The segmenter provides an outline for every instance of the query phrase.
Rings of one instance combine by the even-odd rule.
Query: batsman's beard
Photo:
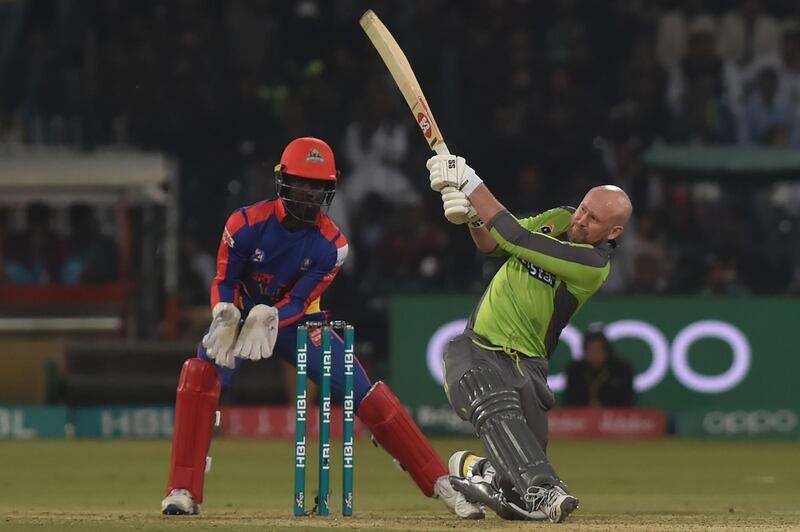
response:
[[[576,243],[587,243],[586,240],[587,234],[586,230],[582,229],[573,223],[569,228],[568,232],[568,236],[570,241]]]

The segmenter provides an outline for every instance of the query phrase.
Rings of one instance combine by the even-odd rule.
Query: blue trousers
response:
[[[310,321],[318,321],[324,319],[324,313],[306,315],[296,323],[280,329],[273,354],[296,367],[296,338],[298,325]],[[331,343],[332,353],[331,384],[332,400],[341,402],[343,395],[344,376],[343,372],[344,364],[344,341],[337,331],[331,331]],[[354,367],[354,397],[356,413],[362,400],[372,386],[371,382],[360,362],[356,356]],[[309,378],[314,382],[318,384],[321,373],[321,345],[315,345],[309,333],[307,366]],[[216,366],[223,389],[229,385],[233,376],[242,364],[250,361],[237,358],[235,362],[236,368]],[[199,358],[213,362],[207,355],[205,348],[200,343],[197,354]]]

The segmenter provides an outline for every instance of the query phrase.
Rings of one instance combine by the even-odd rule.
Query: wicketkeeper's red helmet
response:
[[[301,137],[290,142],[283,151],[279,166],[276,170],[291,175],[313,179],[329,181],[336,181],[338,175],[333,152],[329,145],[320,139],[312,137]]]
[[[329,145],[320,139],[312,137],[301,137],[290,142],[283,151],[280,162],[274,167],[276,182],[277,194],[284,203],[287,211],[293,216],[304,222],[313,222],[321,209],[329,207],[335,193],[336,180],[339,174],[336,168],[333,152]],[[308,193],[309,188],[316,189],[316,193]]]

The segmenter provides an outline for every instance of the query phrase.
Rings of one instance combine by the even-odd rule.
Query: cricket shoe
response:
[[[200,512],[200,508],[189,491],[185,489],[173,489],[167,497],[162,501],[161,508],[162,514],[167,515],[198,515]]]
[[[530,503],[533,510],[537,510],[544,513],[552,522],[559,523],[563,521],[573,512],[579,507],[579,500],[575,497],[568,493],[561,486],[555,486],[546,485],[542,486],[531,486],[525,496],[525,500]]]
[[[463,494],[468,501],[473,501],[489,507],[500,517],[507,520],[531,520],[540,521],[548,518],[543,512],[536,510],[528,510],[526,505],[516,493],[505,494],[494,482],[495,469],[487,459],[476,455],[470,451],[460,451],[453,454],[449,461],[450,483],[455,490]]]
[[[459,517],[465,519],[484,519],[485,513],[481,506],[468,502],[462,495],[453,489],[448,480],[448,475],[443,475],[435,481],[433,492],[433,498],[442,501],[448,509]],[[406,471],[405,467],[396,459],[393,459],[395,466],[402,471]],[[376,448],[381,446],[373,435],[370,438],[372,443]]]
[[[478,456],[473,452],[468,450],[456,451],[449,459],[448,464],[449,474],[452,476],[463,477],[467,478],[480,473],[477,468],[485,458]],[[492,467],[492,475],[494,470]]]
[[[434,497],[440,500],[454,513],[459,517],[465,519],[483,519],[485,516],[485,512],[481,505],[468,501],[463,494],[455,490],[451,484],[447,475],[443,475],[436,480],[434,487]]]

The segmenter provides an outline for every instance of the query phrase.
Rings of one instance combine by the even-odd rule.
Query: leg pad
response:
[[[358,415],[372,433],[375,439],[409,474],[424,494],[429,497],[433,496],[435,480],[448,473],[444,463],[390,388],[384,382],[375,383],[359,405]]]
[[[489,366],[477,366],[467,371],[459,381],[459,388],[469,401],[469,418],[476,430],[501,480],[510,483],[520,495],[525,495],[529,486],[544,483],[555,483],[558,477],[548,463],[544,452],[525,421],[518,393],[506,385],[497,371]]]
[[[203,500],[204,475],[206,471],[207,457],[217,413],[220,394],[220,380],[214,364],[198,358],[191,358],[184,363],[180,376],[177,392],[169,481],[166,490],[168,495],[173,489],[180,488],[188,490],[198,504]]]

